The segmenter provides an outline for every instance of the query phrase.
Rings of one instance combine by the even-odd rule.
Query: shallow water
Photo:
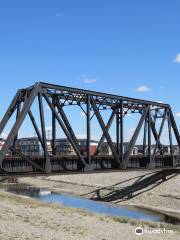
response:
[[[44,202],[54,203],[66,206],[71,207],[88,210],[88,211],[106,215],[110,216],[123,217],[139,220],[146,221],[152,221],[154,222],[163,221],[163,216],[156,214],[153,213],[149,211],[144,211],[137,209],[131,209],[130,207],[118,206],[114,204],[110,204],[101,202],[98,202],[69,195],[61,194],[52,192],[48,190],[44,190],[36,188],[28,187],[27,187],[12,186],[7,188],[7,191],[31,197],[40,200]]]
[[[94,212],[111,216],[125,217],[132,218],[138,220],[154,221],[156,222],[161,220],[160,216],[148,213],[138,210],[130,209],[127,207],[122,207],[110,204],[103,203],[81,198],[68,195],[59,194],[55,193],[51,193],[50,195],[42,195],[36,198],[43,200],[42,201],[55,203],[60,204],[67,206],[72,207],[83,209],[85,209],[91,212]]]

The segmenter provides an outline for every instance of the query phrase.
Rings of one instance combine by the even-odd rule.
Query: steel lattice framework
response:
[[[3,170],[2,164],[8,151],[10,150],[31,164],[35,168],[40,171],[51,172],[51,160],[55,154],[55,147],[57,124],[61,127],[67,138],[76,152],[78,160],[78,169],[91,169],[92,157],[90,153],[91,127],[91,120],[95,115],[102,130],[102,135],[97,147],[96,154],[97,155],[105,139],[111,150],[113,158],[112,163],[112,168],[117,168],[126,169],[132,150],[136,143],[139,133],[144,127],[143,154],[148,160],[148,166],[152,168],[158,150],[162,156],[164,154],[162,145],[160,140],[166,120],[168,124],[168,135],[170,150],[171,167],[176,167],[172,138],[172,134],[174,134],[180,150],[180,137],[176,123],[170,106],[166,104],[143,100],[125,97],[109,94],[86,90],[38,82],[32,86],[25,89],[18,90],[15,96],[0,123],[0,134],[3,132],[5,127],[10,119],[12,114],[16,112],[16,119],[10,131],[0,152],[0,162],[1,170]],[[24,120],[28,114],[39,140],[42,145],[44,153],[43,165],[40,165],[29,157],[25,156],[15,148],[15,142],[17,138],[19,129]],[[82,108],[86,116],[87,150],[87,156],[83,157],[78,141],[64,109],[68,105],[76,105]],[[140,119],[133,134],[125,152],[123,147],[124,141],[124,117],[128,112],[140,114]],[[43,105],[44,98],[52,112],[52,156],[49,156],[45,129],[45,119]],[[41,125],[39,128],[31,109],[31,107],[36,97],[38,100],[38,106],[40,117]],[[110,135],[109,130],[115,118],[116,126],[116,144],[114,144]],[[111,109],[111,114],[107,123],[104,122],[101,111],[107,109]],[[157,131],[155,122],[158,117],[162,119],[160,127]],[[152,135],[155,140],[155,144],[153,154],[151,150],[152,144]],[[89,113],[93,110],[93,116]]]

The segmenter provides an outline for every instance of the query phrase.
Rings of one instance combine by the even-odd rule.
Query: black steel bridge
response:
[[[143,167],[147,168],[158,167],[167,167],[174,168],[179,164],[180,136],[170,105],[162,103],[155,102],[98,92],[38,82],[28,88],[18,90],[0,123],[0,134],[2,134],[9,121],[11,121],[11,128],[7,136],[0,152],[0,165],[1,173],[16,172],[39,172],[50,173],[54,171],[69,170],[77,170],[84,171],[109,168],[118,169],[125,169],[129,167]],[[43,157],[38,157],[26,156],[16,148],[16,142],[18,138],[18,132],[26,117],[30,119],[33,127],[42,146],[43,150]],[[65,108],[70,105],[77,106],[84,112],[86,119],[86,142],[87,154],[84,156],[79,145],[77,137],[68,117],[65,112]],[[74,149],[76,156],[72,157],[58,157],[56,154],[56,148],[55,146],[57,134],[59,127],[61,128]],[[124,149],[124,128],[125,116],[128,114],[135,114],[139,115],[139,120],[126,149]],[[90,152],[91,130],[91,122],[93,117],[96,118],[102,131],[102,135],[97,146],[96,152],[92,157]],[[46,116],[44,108],[43,101],[46,101],[50,109],[52,118],[52,135],[51,140],[52,154],[49,154],[47,144],[46,127],[45,120]],[[131,155],[141,130],[143,130],[142,154],[135,156]],[[167,154],[164,150],[161,140],[165,123],[168,127],[168,132],[167,136],[169,144],[170,152]],[[104,142],[106,141],[112,153],[112,156],[101,156],[100,149]],[[37,103],[38,111],[40,118],[40,124],[37,123],[36,117],[33,113],[32,106],[36,99]],[[116,139],[115,144],[109,131],[112,123],[115,123],[116,129]],[[107,110],[112,112],[106,123],[101,112]],[[160,120],[160,125],[157,129],[156,119]],[[173,143],[173,137],[176,141],[176,152]],[[14,120],[10,120],[14,114],[16,116]]]

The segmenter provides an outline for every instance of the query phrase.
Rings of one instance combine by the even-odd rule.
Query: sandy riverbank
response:
[[[62,207],[52,204],[48,204],[20,196],[17,196],[13,194],[0,191],[0,199],[1,203],[0,214],[0,240],[29,240],[33,239],[48,240],[67,240],[65,239],[74,240],[92,240],[99,239],[103,240],[124,239],[140,239],[134,233],[136,226],[140,225],[145,229],[154,230],[158,228],[169,230],[171,232],[167,234],[145,234],[147,240],[154,239],[168,239],[177,240],[179,236],[179,229],[170,225],[140,223],[131,221],[127,221],[124,219],[115,219],[94,214],[89,213],[85,211]]]
[[[65,174],[50,176],[20,178],[18,182],[29,184],[37,187],[48,188],[54,191],[59,192],[63,192],[73,194],[87,198],[96,197],[98,189],[101,195],[126,186],[129,186],[136,181],[143,178],[152,173],[152,171],[118,171],[114,172],[95,173],[87,174]],[[134,205],[157,209],[161,209],[165,211],[170,211],[174,212],[180,216],[180,174],[178,175],[174,175],[166,181],[165,182],[159,181],[157,186],[153,185],[136,193],[135,192],[136,196],[130,199],[117,200],[115,201],[117,204],[130,205]]]
[[[78,239],[93,240],[98,239],[102,240],[125,239],[139,239],[140,237],[136,236],[134,232],[136,227],[140,225],[146,230],[151,229],[155,230],[161,228],[170,229],[172,232],[165,234],[145,234],[145,239],[155,239],[159,240],[164,239],[177,240],[180,236],[180,227],[167,224],[140,223],[123,219],[115,219],[96,214],[92,214],[85,211],[57,206],[58,205],[47,204],[27,198],[4,192],[1,189],[0,194],[1,207],[0,210],[0,239],[4,240],[17,239],[40,239],[45,240]],[[75,174],[34,177],[26,177],[19,179],[19,183],[23,183],[32,185],[38,187],[48,188],[54,191],[61,192],[72,193],[76,195],[82,195],[87,198],[92,197],[97,189],[108,187],[105,191],[112,191],[112,185],[117,185],[114,187],[126,186],[132,183],[145,174],[149,174],[149,171],[132,171],[130,172],[121,172],[89,174]],[[176,176],[171,179],[156,187],[139,195],[134,198],[118,203],[123,204],[138,205],[171,212],[178,215],[180,214],[180,176]]]

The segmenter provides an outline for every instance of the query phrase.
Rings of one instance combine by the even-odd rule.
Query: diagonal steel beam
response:
[[[42,94],[50,108],[53,113],[54,113],[57,120],[57,121],[61,127],[68,139],[73,147],[81,162],[82,162],[85,168],[86,165],[86,161],[85,163],[84,159],[79,150],[78,147],[74,141],[66,128],[66,127],[56,111],[50,100],[47,95],[45,91],[43,90],[42,89]]]
[[[68,131],[71,137],[79,151],[81,154],[81,150],[79,144],[79,143],[73,130],[65,113],[63,109],[61,103],[60,105],[59,101],[56,101],[55,106],[56,106],[61,117],[61,119],[62,119],[67,131]]]
[[[55,104],[62,119],[66,127],[66,128],[70,134],[73,140],[76,144],[78,147],[80,152],[80,149],[78,141],[72,128],[66,115],[62,107],[58,101],[56,101],[56,104]]]
[[[45,169],[46,173],[50,173],[51,171],[51,165],[50,158],[48,153],[47,144],[46,133],[45,126],[44,111],[43,107],[42,98],[41,92],[39,92],[38,95],[39,108],[40,116],[41,128],[43,143],[44,156],[45,160]]]
[[[151,127],[154,138],[157,143],[158,141],[158,147],[161,153],[162,155],[163,153],[162,145],[160,139],[158,139],[158,135],[157,131],[155,127],[155,123],[152,118],[151,116],[151,122],[150,120],[151,124]]]
[[[24,103],[23,107],[19,115],[17,120],[15,122],[1,150],[0,155],[0,166],[2,166],[3,158],[4,160],[5,155],[9,149],[12,144],[15,137],[16,136],[19,129],[30,108],[34,100],[37,95],[39,88],[38,82],[37,84],[35,84],[29,95],[26,99]]]
[[[106,128],[105,124],[99,111],[93,98],[94,97],[90,97],[91,101],[91,104],[95,114],[102,130],[104,135],[105,135],[107,142],[112,152],[114,158],[119,167],[121,167],[121,163],[118,155],[117,154],[114,146],[110,136]]]
[[[157,138],[157,139],[153,153],[152,159],[154,160],[155,158],[156,152],[158,145],[158,143],[160,140],[161,135],[163,130],[164,124],[166,119],[167,111],[165,110],[162,122],[161,123],[161,124]]]
[[[0,123],[0,134],[1,134],[7,123],[9,119],[13,113],[16,107],[17,102],[19,98],[20,94],[20,92],[22,91],[18,90],[11,103],[5,114]]]
[[[176,139],[176,140],[178,144],[180,150],[180,135],[177,127],[176,122],[173,115],[171,108],[169,108],[169,112],[170,116],[171,125],[173,129]]]
[[[12,146],[11,145],[10,150],[14,152],[21,157],[21,158],[29,163],[37,169],[43,171],[43,168],[41,167],[33,161],[29,158],[31,157],[25,155]]]
[[[43,147],[44,147],[43,144],[43,140],[40,132],[34,117],[30,109],[28,112],[28,114],[35,130],[39,140],[42,146]]]
[[[144,130],[143,143],[143,154],[145,155],[146,150],[146,146],[147,134],[147,129],[148,125],[146,124],[148,124],[147,119],[146,117],[144,124]]]
[[[21,103],[17,103],[16,117],[16,121],[17,120],[21,109]],[[13,147],[16,147],[16,142],[18,138],[18,132],[14,139],[13,143]]]
[[[111,126],[113,121],[116,114],[116,110],[114,109],[112,112],[110,117],[108,121],[106,127],[106,129],[108,132]],[[95,155],[96,154],[98,154],[103,143],[106,137],[105,137],[104,133],[103,133],[100,139],[97,147]]]
[[[147,106],[144,110],[139,122],[137,127],[130,141],[127,149],[124,155],[124,164],[123,168],[126,168],[131,154],[134,146],[135,146],[135,144],[139,135],[140,131],[147,116],[149,108]]]

